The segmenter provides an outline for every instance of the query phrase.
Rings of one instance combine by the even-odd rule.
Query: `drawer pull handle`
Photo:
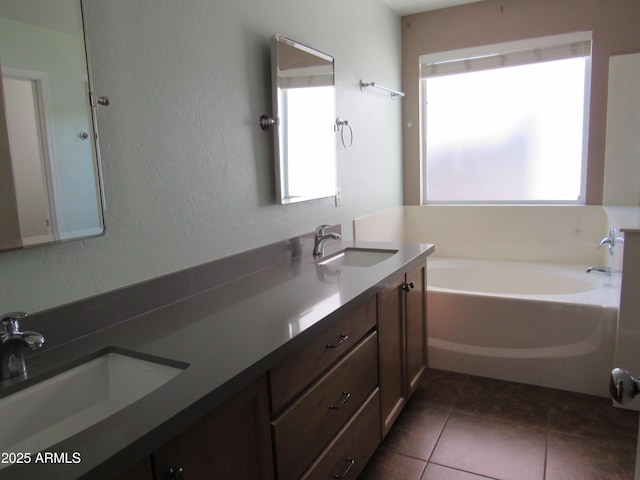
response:
[[[351,393],[346,392],[342,392],[342,396],[340,400],[337,404],[331,404],[330,407],[331,410],[336,410],[341,408],[351,396]]]
[[[349,335],[340,335],[340,340],[338,340],[338,343],[331,344],[329,343],[327,344],[327,348],[337,348],[349,339]]]
[[[337,348],[347,340],[348,340],[349,336],[350,335],[341,335],[339,336],[339,340],[337,343],[333,344],[328,344],[327,343],[326,348]]]
[[[355,460],[351,458],[347,458],[346,461],[346,467],[343,473],[334,475],[334,479],[344,479],[349,473],[355,463]]]

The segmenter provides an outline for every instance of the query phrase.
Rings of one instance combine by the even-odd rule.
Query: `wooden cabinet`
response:
[[[356,479],[376,449],[381,440],[379,425],[380,417],[380,404],[379,389],[376,389],[365,402],[352,418],[304,475],[302,480],[313,480],[349,478]]]
[[[404,275],[395,280],[378,295],[379,380],[381,401],[381,422],[382,436],[384,437],[399,414],[406,401],[404,386],[404,343],[405,331],[403,317],[403,302],[404,294],[401,287],[404,282]]]
[[[406,333],[406,392],[407,398],[412,395],[427,366],[427,340],[426,301],[426,267],[422,266],[407,273],[405,277],[405,284],[410,289],[405,291],[405,309],[404,314]]]
[[[374,331],[323,377],[311,385],[309,389],[278,417],[272,421],[273,440],[276,454],[276,466],[279,480],[298,479],[305,471],[324,448],[350,419],[362,404],[377,387],[378,380],[377,369],[377,335]]]
[[[117,480],[154,480],[152,471],[151,460],[149,456],[146,456],[143,460],[139,462],[128,470],[122,474],[117,477]]]
[[[376,326],[376,298],[372,297],[353,312],[338,320],[333,326],[286,359],[270,372],[270,396],[276,400],[271,424],[277,480],[295,480],[301,478],[342,478],[333,476],[346,472],[354,479],[374,452],[381,439],[379,424],[378,367],[378,346]],[[358,436],[367,433],[366,440]]]
[[[355,345],[370,331],[376,327],[376,306],[375,297],[359,306],[355,311],[337,320],[332,326],[308,342],[304,347],[299,349],[270,371],[269,375],[270,385],[270,396],[272,413],[276,414],[315,379],[317,378]]]
[[[381,404],[381,419],[382,437],[386,435],[398,416],[404,405],[415,389],[427,365],[427,335],[425,278],[426,266],[422,266],[401,275],[391,282],[378,296],[379,369]]]
[[[199,480],[210,479],[243,480],[249,479],[264,480],[273,480],[272,450],[269,429],[268,395],[266,378],[260,378],[202,419],[168,442],[152,454],[152,461],[156,480]]]
[[[356,478],[387,433],[415,388],[427,365],[427,338],[425,277],[426,269],[424,265],[396,277],[381,291],[335,322],[255,382],[164,445],[119,479],[168,480],[218,479],[233,480],[272,480]]]

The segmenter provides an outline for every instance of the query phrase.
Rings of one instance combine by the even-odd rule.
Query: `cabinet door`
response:
[[[269,428],[268,396],[266,378],[262,378],[236,395],[230,400],[171,440],[153,454],[152,459],[157,480],[173,479],[196,480],[214,479],[237,480],[255,479],[264,480],[274,478],[271,443]],[[172,476],[169,470],[182,468],[184,474]]]
[[[407,398],[412,395],[427,365],[427,327],[426,318],[425,267],[422,266],[406,274],[405,289],[405,314],[406,336],[406,394]]]
[[[150,458],[147,456],[141,461],[119,476],[118,475],[117,480],[153,480],[152,470]]]
[[[402,289],[404,275],[394,281],[378,294],[379,379],[381,400],[381,419],[382,437],[386,435],[405,403],[404,370],[404,343],[405,335],[403,321],[403,307],[404,293]]]

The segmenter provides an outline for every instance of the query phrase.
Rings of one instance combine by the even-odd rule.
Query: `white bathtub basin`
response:
[[[140,399],[178,375],[182,369],[117,353],[107,353],[32,386],[0,399],[0,411],[3,419],[0,431],[0,452],[37,452],[69,437],[91,426]],[[8,465],[1,463],[0,468]]]
[[[347,248],[345,249],[317,262],[319,265],[332,266],[367,267],[377,264],[387,259],[396,254],[399,250],[359,248]]]
[[[429,271],[429,286],[447,289],[489,293],[536,295],[559,295],[579,293],[593,290],[598,287],[592,283],[562,275],[552,273],[533,270],[520,269],[514,272],[512,268],[495,266],[490,267],[484,266],[445,266],[433,268]]]
[[[595,305],[617,308],[619,303],[620,273],[615,273],[609,276],[596,272],[586,273],[587,265],[569,264],[546,264],[542,263],[450,258],[439,257],[429,259],[428,264],[427,284],[429,290],[443,292],[456,292],[466,294],[506,297]]]
[[[609,276],[586,272],[586,265],[560,264],[445,258],[428,258],[427,264],[429,339],[429,365],[433,368],[548,387],[601,396],[609,396],[607,385],[601,378],[608,378],[614,353],[619,297],[619,273]]]

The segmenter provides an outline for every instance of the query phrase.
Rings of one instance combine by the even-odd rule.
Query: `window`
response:
[[[583,203],[586,173],[586,141],[591,41],[589,32],[479,48],[474,51],[446,53],[421,57],[422,152],[423,162],[423,203],[456,203]]]

